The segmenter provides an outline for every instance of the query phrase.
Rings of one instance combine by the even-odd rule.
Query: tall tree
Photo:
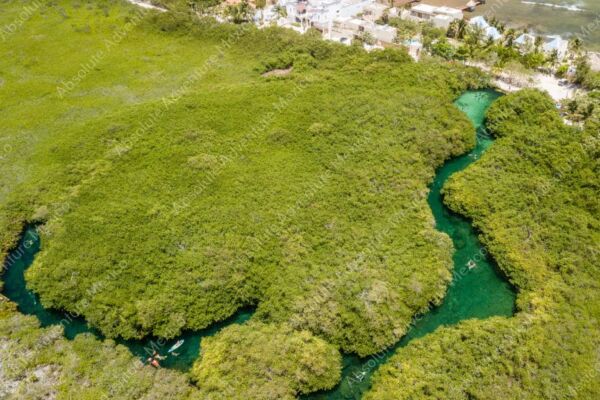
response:
[[[254,12],[247,0],[242,0],[241,2],[235,5],[229,5],[226,10],[226,15],[229,16],[234,23],[239,24],[249,21],[252,17]]]
[[[582,40],[578,37],[576,36],[569,40],[569,50],[572,54],[573,56],[577,56],[581,53],[583,45],[583,44]]]

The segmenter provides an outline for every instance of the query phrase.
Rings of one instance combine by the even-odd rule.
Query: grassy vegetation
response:
[[[268,336],[262,337],[245,328],[233,328],[213,338],[200,365],[222,355],[218,347],[240,337],[249,357],[266,339],[296,349],[297,360],[281,360],[281,353],[266,354],[263,363],[285,363],[280,388],[289,394],[330,387],[337,374],[331,347],[370,355],[401,338],[414,314],[442,298],[451,273],[451,243],[435,230],[425,194],[435,169],[446,159],[463,152],[474,144],[473,128],[451,101],[465,89],[485,83],[479,73],[456,65],[431,62],[415,65],[405,53],[389,50],[368,54],[359,49],[329,44],[310,34],[301,37],[290,31],[213,24],[170,13],[159,14],[114,1],[59,1],[41,6],[8,41],[0,43],[3,86],[0,101],[5,122],[1,137],[6,146],[1,161],[0,242],[4,253],[10,249],[26,221],[42,221],[43,248],[26,277],[45,305],[81,314],[108,337],[175,336],[184,329],[198,329],[229,316],[244,305],[257,305],[256,326]],[[60,374],[117,374],[122,365],[106,364],[110,354],[98,355],[98,363],[66,365],[74,350],[86,355],[102,344],[87,337],[69,344],[59,339],[61,350],[39,360],[62,365]],[[263,78],[260,73],[284,61],[293,65],[293,72],[285,77]],[[3,25],[19,17],[21,2],[9,2],[0,18]],[[310,362],[319,373],[297,381],[295,364]],[[223,370],[204,371],[195,372],[204,382],[225,375]],[[104,394],[111,378],[101,382],[91,380],[89,390]],[[60,384],[56,390],[65,397],[76,388]],[[31,338],[44,332],[32,326],[23,335]],[[17,338],[12,330],[5,332],[11,347]],[[141,379],[151,379],[151,373],[143,371]],[[9,311],[7,318],[20,318]]]
[[[68,399],[75,398],[83,400],[114,399],[189,399],[198,394],[190,384],[184,375],[162,369],[158,370],[143,365],[129,353],[125,347],[116,345],[110,340],[100,342],[89,335],[79,335],[72,342],[63,338],[60,327],[40,329],[34,317],[25,317],[15,310],[15,306],[0,298],[0,392],[0,398],[9,400],[55,399]]]
[[[317,339],[309,331],[295,331],[291,327],[273,324],[251,323],[244,325],[234,325],[225,329],[217,336],[206,340],[205,345],[208,349],[195,365],[192,375],[200,388],[199,393],[204,399],[219,398],[275,399],[295,399],[297,394],[332,388],[340,379],[341,358],[336,348],[321,339]]]
[[[591,120],[583,131],[564,126],[550,98],[537,91],[525,90],[500,98],[488,111],[487,128],[498,138],[495,144],[476,164],[451,178],[445,190],[448,205],[458,212],[470,216],[482,233],[482,241],[519,290],[517,315],[511,319],[498,318],[482,321],[467,321],[451,328],[442,329],[401,349],[378,372],[368,399],[433,398],[542,398],[547,399],[596,398],[600,392],[599,367],[600,332],[597,322],[600,315],[598,256],[600,237],[598,192],[599,188],[598,126]]]

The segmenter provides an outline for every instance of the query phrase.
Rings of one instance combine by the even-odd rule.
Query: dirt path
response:
[[[535,88],[546,92],[557,102],[566,99],[574,97],[578,89],[576,85],[568,84],[564,85],[560,83],[561,79],[554,77],[556,76],[540,73],[536,73],[530,76],[515,74],[504,72],[494,73],[489,66],[481,63],[471,62],[465,64],[472,66],[477,67],[493,75],[493,82],[495,86],[504,91],[509,92],[513,92],[525,88]]]

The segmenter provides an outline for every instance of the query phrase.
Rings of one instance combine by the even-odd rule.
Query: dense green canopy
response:
[[[370,53],[325,43],[317,35],[211,24],[170,13],[160,15],[111,1],[61,1],[45,4],[0,45],[0,99],[3,115],[0,161],[0,242],[5,255],[28,220],[43,223],[43,248],[27,277],[46,305],[79,313],[109,337],[174,336],[184,329],[199,329],[229,316],[242,306],[255,305],[258,311],[247,325],[230,327],[202,344],[203,355],[192,372],[199,388],[190,385],[184,374],[139,366],[125,348],[84,335],[66,342],[57,328],[42,329],[3,300],[0,304],[0,379],[11,384],[13,398],[34,398],[53,393],[66,398],[202,398],[219,390],[221,378],[249,397],[289,396],[331,386],[339,375],[339,349],[370,355],[401,338],[412,316],[443,297],[449,278],[451,246],[447,238],[436,231],[425,196],[436,166],[473,145],[473,128],[451,102],[460,92],[482,82],[477,72],[454,64],[412,63],[404,52],[392,50]],[[598,262],[599,163],[597,119],[590,119],[583,130],[565,126],[548,96],[528,90],[499,99],[489,112],[487,127],[499,139],[483,158],[450,180],[445,194],[450,207],[471,217],[482,233],[482,241],[520,291],[516,317],[471,321],[439,330],[402,348],[377,374],[369,398],[596,398],[599,392],[598,365],[600,302]],[[0,17],[3,27],[21,18],[21,2],[8,2]],[[288,76],[264,77],[267,69],[294,66]],[[271,381],[267,365],[279,372]]]
[[[414,314],[442,297],[450,277],[450,242],[435,230],[424,193],[437,165],[473,145],[473,131],[467,119],[452,105],[453,96],[466,88],[473,73],[458,67],[412,63],[405,53],[391,50],[368,54],[360,50],[327,44],[313,34],[302,37],[276,29],[199,25],[192,29],[169,13],[154,17],[154,26],[141,21],[108,55],[114,62],[104,62],[71,89],[36,101],[28,108],[59,117],[69,110],[76,115],[49,126],[39,121],[24,120],[22,111],[12,114],[11,123],[17,132],[29,125],[36,142],[26,163],[31,172],[0,207],[3,225],[11,224],[13,238],[24,221],[34,217],[44,222],[43,248],[26,278],[47,306],[78,312],[109,337],[137,338],[149,334],[172,338],[185,329],[199,329],[230,316],[241,306],[258,304],[258,318],[313,331],[346,350],[369,354],[399,339]],[[118,9],[98,18],[94,10],[68,9],[69,24],[60,23],[61,15],[54,6],[34,23],[72,38],[71,47],[106,36],[102,26],[123,21]],[[260,76],[266,62],[283,55],[294,62],[294,72],[280,79]],[[87,56],[73,51],[50,82],[60,81]],[[48,63],[50,48],[24,42],[27,57]],[[179,85],[166,92],[145,76],[161,77],[168,72]],[[31,93],[7,76],[11,92],[26,99],[47,88]],[[90,31],[74,29],[91,14],[98,27]],[[99,92],[110,105],[72,106],[90,101]],[[153,27],[193,30],[193,35],[166,34]],[[22,67],[24,75],[44,66]],[[187,68],[176,65],[188,57]],[[42,85],[33,73],[32,82]],[[27,100],[17,103],[27,109]]]
[[[242,306],[253,305],[258,310],[250,327],[258,327],[283,346],[296,346],[299,336],[304,342],[297,354],[334,348],[368,355],[398,340],[415,314],[442,298],[451,275],[451,243],[436,231],[425,196],[434,171],[444,160],[466,151],[474,142],[473,128],[451,101],[465,89],[485,83],[478,71],[457,65],[426,62],[415,65],[404,51],[390,50],[365,53],[362,49],[326,43],[314,32],[301,36],[291,31],[216,24],[173,13],[162,14],[111,1],[81,2],[60,1],[41,5],[9,40],[0,43],[3,86],[0,99],[5,117],[1,138],[7,145],[0,164],[0,240],[3,252],[9,251],[26,222],[41,222],[42,249],[26,276],[30,287],[40,294],[43,305],[79,314],[108,337],[177,336],[183,329],[200,329],[231,315]],[[282,376],[282,386],[289,394],[333,385],[336,364],[302,383]],[[101,362],[81,365],[82,375],[112,371],[113,366]],[[6,24],[20,16],[20,3],[11,1],[0,17]],[[230,330],[252,347],[261,343],[247,327]],[[80,368],[64,361],[71,356],[71,344],[53,358],[68,371]],[[264,77],[265,70],[292,63],[293,70],[286,76]],[[54,386],[66,397],[77,391],[62,383],[72,372],[63,372]],[[231,337],[223,334],[202,347],[209,357],[211,348]],[[108,385],[91,380],[91,389],[106,394]],[[86,339],[85,354],[101,342]],[[44,365],[43,361],[33,361],[28,369]],[[285,371],[295,371],[295,362],[285,366]],[[222,374],[218,369],[197,374]],[[281,356],[272,354],[274,366]]]
[[[340,378],[341,358],[335,347],[315,337],[309,331],[295,331],[290,326],[258,323],[250,323],[243,325],[233,325],[225,329],[216,336],[205,340],[204,345],[207,349],[196,363],[191,376],[196,380],[200,395],[205,399],[235,398],[258,399],[293,399],[298,394],[333,388]]]
[[[156,370],[142,364],[140,360],[133,357],[125,347],[115,345],[112,340],[100,342],[88,334],[80,335],[71,341],[64,338],[59,326],[40,329],[35,317],[25,316],[19,313],[13,305],[0,296],[0,399],[11,400],[67,399],[90,400],[160,399],[167,400],[200,399],[196,390],[189,384],[186,376],[176,372],[163,369]]]
[[[462,172],[452,177],[446,188],[446,200],[454,210],[471,217],[482,233],[483,242],[519,290],[517,315],[511,319],[497,318],[481,321],[468,321],[451,328],[442,329],[401,349],[377,374],[367,399],[438,398],[542,398],[547,399],[596,398],[600,392],[598,375],[600,339],[600,271],[598,267],[600,201],[598,130],[590,124],[584,131],[564,126],[551,100],[547,95],[530,89],[498,99],[488,112],[487,127],[499,139],[480,160]]]

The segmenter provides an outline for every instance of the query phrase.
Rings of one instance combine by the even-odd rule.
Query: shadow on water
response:
[[[343,359],[342,381],[337,387],[330,391],[304,396],[303,399],[359,399],[370,388],[372,376],[379,366],[391,357],[397,349],[406,345],[412,340],[423,336],[444,325],[453,325],[463,320],[475,318],[483,319],[493,316],[512,316],[515,311],[516,294],[514,289],[502,274],[479,241],[477,234],[469,220],[454,213],[443,204],[442,187],[451,175],[465,168],[480,157],[494,141],[486,132],[483,125],[486,110],[501,94],[492,90],[467,91],[454,104],[467,115],[477,130],[477,146],[466,154],[448,161],[438,170],[430,188],[428,201],[435,219],[437,229],[449,235],[452,239],[455,251],[453,255],[454,269],[453,278],[442,304],[415,319],[406,335],[393,346],[369,357],[361,358],[355,355],[345,355]]]
[[[37,317],[42,327],[54,325],[63,325],[64,335],[67,339],[72,340],[80,333],[90,333],[100,339],[104,339],[103,335],[97,330],[89,326],[84,319],[63,311],[48,309],[43,307],[37,295],[27,289],[24,275],[26,270],[33,262],[35,256],[41,246],[41,241],[35,226],[29,225],[25,230],[16,248],[10,253],[5,261],[3,279],[4,283],[3,294],[12,301],[16,303],[20,312],[27,315],[33,315]],[[202,338],[214,335],[223,328],[231,324],[240,324],[246,322],[252,315],[254,311],[250,309],[242,309],[226,320],[216,323],[205,329],[197,331],[185,331],[178,338],[167,340],[150,336],[140,340],[133,340],[115,339],[116,342],[125,346],[136,356],[145,361],[155,350],[167,358],[159,362],[162,367],[178,369],[184,371],[189,370],[200,354]],[[168,349],[180,339],[184,340],[183,345],[173,352],[169,353]]]

